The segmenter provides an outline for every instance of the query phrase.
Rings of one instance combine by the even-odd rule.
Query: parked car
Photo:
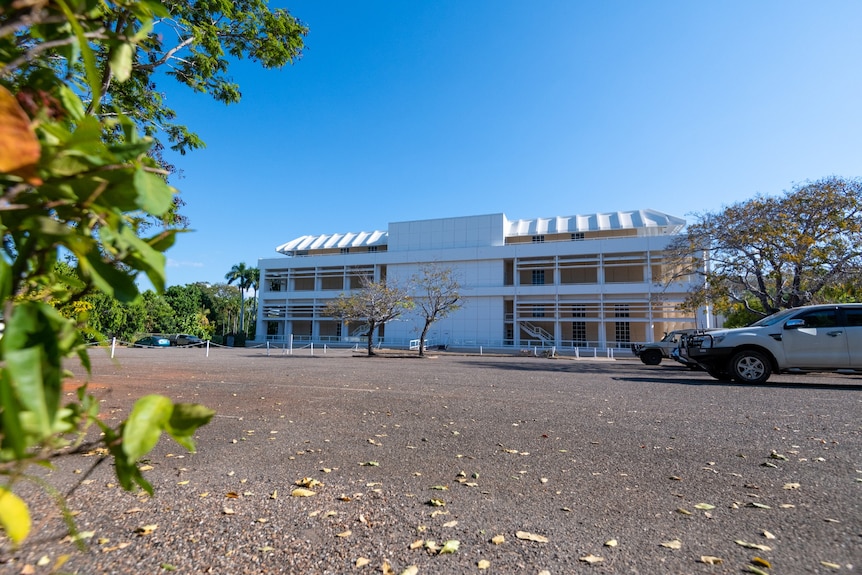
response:
[[[203,344],[203,340],[197,336],[186,334],[176,334],[169,336],[170,345],[179,346],[190,346],[199,345]]]
[[[680,360],[674,357],[674,351],[679,345],[685,336],[696,332],[698,330],[692,329],[685,329],[681,330],[676,330],[666,333],[662,339],[658,341],[645,344],[632,344],[632,351],[645,365],[659,365],[664,358],[672,358]]]
[[[171,344],[169,339],[165,337],[157,336],[146,336],[134,342],[133,347],[170,347]]]
[[[720,380],[735,380],[742,383],[758,384],[766,381],[772,373],[793,372],[832,371],[862,372],[862,304],[830,304],[807,306],[780,311],[743,328],[719,330],[686,336],[685,353],[712,376]]]

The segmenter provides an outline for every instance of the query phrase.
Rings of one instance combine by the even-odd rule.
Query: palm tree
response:
[[[245,335],[244,310],[244,295],[246,290],[252,287],[254,278],[259,276],[259,270],[256,268],[250,268],[243,262],[232,266],[231,270],[224,276],[229,286],[236,281],[240,291],[241,302],[240,311],[240,328]]]

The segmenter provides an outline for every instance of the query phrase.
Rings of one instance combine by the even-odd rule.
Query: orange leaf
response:
[[[40,145],[28,117],[15,98],[6,88],[0,86],[0,172],[12,173],[26,179],[30,183],[36,185],[42,183],[35,173],[35,166],[39,159],[41,150]]]

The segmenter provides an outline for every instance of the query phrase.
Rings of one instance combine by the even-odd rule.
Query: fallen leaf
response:
[[[223,514],[227,515],[231,515],[235,514],[235,513],[234,509],[228,507],[224,507],[223,510]]]
[[[660,546],[676,550],[681,549],[682,543],[679,539],[675,539],[660,543]]]
[[[761,532],[763,536],[768,539],[776,539],[776,536],[770,532],[766,530],[765,530]]]
[[[590,564],[596,564],[604,561],[604,558],[591,554],[579,557],[579,561],[584,562]]]
[[[308,497],[316,495],[316,492],[305,488],[295,488],[291,493],[291,497]]]
[[[746,505],[749,507],[757,508],[762,509],[771,509],[771,507],[767,505],[755,502],[750,502]]]
[[[715,509],[715,506],[707,503],[699,503],[693,506],[699,510],[710,510]]]
[[[429,505],[436,507],[441,507],[446,505],[444,501],[439,499],[438,499],[433,498],[428,501],[428,505]]]
[[[151,534],[158,528],[158,524],[150,524],[139,527],[134,530],[134,534],[135,533],[142,536]]]
[[[615,539],[610,539],[604,543],[604,546],[609,547],[617,547],[619,542]]]
[[[352,532],[351,530],[346,530],[346,531],[339,533],[336,536],[340,538],[346,538],[351,536]]]
[[[798,489],[801,487],[801,483],[788,483],[784,484],[783,489],[787,490],[791,490]]]
[[[409,549],[414,550],[420,548],[424,545],[425,541],[420,539],[413,542],[409,545]]]
[[[770,458],[784,461],[788,461],[788,459],[785,455],[780,454],[773,450],[770,455]]]
[[[395,573],[388,561],[384,561],[381,567],[381,571],[383,575],[395,575]]]
[[[692,515],[692,513],[686,509],[682,508],[678,508],[676,511],[679,513],[686,515]]]
[[[443,524],[443,527],[448,528],[455,527],[458,523],[457,519],[452,521],[448,522]]]
[[[127,514],[131,514],[143,512],[143,509],[139,507],[134,507],[124,512]]]
[[[820,564],[826,567],[834,569],[839,569],[842,567],[838,564],[837,564],[825,561],[821,561]]]
[[[190,481],[188,480],[184,480],[186,481],[181,481],[176,484],[178,485],[185,485],[189,484]]]
[[[237,493],[232,491],[225,494],[225,497],[231,499],[235,499],[240,497],[241,496]]]
[[[363,567],[369,564],[370,564],[370,559],[364,558],[365,557],[361,557],[356,560],[355,565],[357,567]]]
[[[139,471],[148,471],[153,469],[155,468],[151,465],[144,465],[139,468]]]
[[[769,575],[768,573],[752,565],[748,565],[743,569],[747,572],[752,573],[755,575]]]
[[[453,554],[457,552],[460,546],[460,541],[456,540],[449,540],[444,543],[442,548],[440,549],[439,554]]]
[[[772,551],[771,547],[765,545],[757,544],[746,542],[742,540],[735,540],[734,542],[738,545],[748,548],[755,549],[763,551]]]
[[[305,477],[301,479],[296,481],[295,485],[302,487],[308,488],[312,488],[322,486],[324,484],[317,480],[310,477]]]
[[[375,461],[370,461],[366,462],[360,463],[360,466],[368,466],[379,467],[379,462]]]
[[[416,575],[418,572],[418,566],[414,565],[410,565],[402,571],[400,575]]]
[[[700,562],[705,564],[716,565],[722,564],[723,560],[720,558],[713,556],[709,556],[705,555],[700,557]]]
[[[440,485],[435,485],[437,486],[433,486],[429,489],[444,491],[450,489],[446,486]]]
[[[499,545],[505,542],[505,537],[502,535],[497,535],[493,537],[492,536],[491,542],[496,545]]]
[[[762,558],[756,556],[751,559],[751,563],[758,566],[768,568],[772,568],[772,566],[770,562]]]
[[[516,537],[519,539],[525,540],[542,543],[547,543],[548,539],[544,536],[527,532],[521,531],[516,532]]]

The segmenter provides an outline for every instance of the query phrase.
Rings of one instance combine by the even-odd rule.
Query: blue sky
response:
[[[174,159],[184,176],[172,182],[181,190],[193,232],[182,235],[168,254],[168,285],[222,281],[233,264],[277,256],[275,246],[302,235],[386,229],[388,222],[501,212],[514,219],[650,208],[693,220],[695,215],[761,194],[778,194],[795,184],[828,176],[862,177],[859,136],[862,132],[862,1],[687,1],[469,0],[413,1],[288,0],[270,3],[288,9],[310,28],[305,56],[293,66],[268,72],[244,60],[230,71],[243,90],[242,103],[226,107],[174,84],[162,85],[181,120],[201,135],[208,147]]]

